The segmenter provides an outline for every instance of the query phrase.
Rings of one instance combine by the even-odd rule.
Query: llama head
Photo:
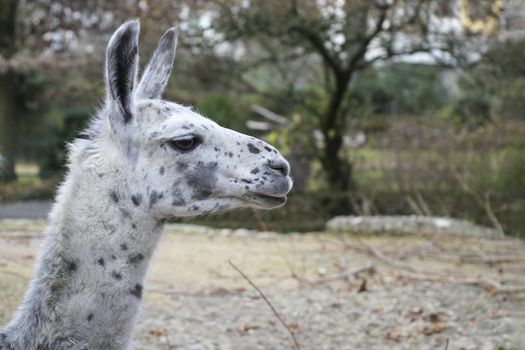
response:
[[[189,216],[240,207],[274,208],[283,205],[292,186],[292,182],[289,176],[289,164],[274,147],[260,140],[223,127],[197,113],[193,109],[161,99],[172,68],[178,32],[172,28],[165,33],[139,81],[137,81],[138,71],[138,51],[139,21],[132,21],[124,24],[115,32],[108,45],[106,61],[106,76],[107,98],[106,109],[110,127],[109,138],[122,171],[133,205],[140,207],[159,220],[177,216]]]

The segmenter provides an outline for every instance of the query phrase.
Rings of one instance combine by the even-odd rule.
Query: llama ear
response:
[[[134,20],[123,23],[113,35],[108,45],[106,56],[106,83],[108,103],[113,113],[109,113],[112,120],[117,114],[126,124],[131,119],[132,115],[131,110],[132,96],[138,69],[138,40],[140,28],[140,24],[138,20]]]
[[[167,85],[170,75],[176,51],[176,47],[178,35],[178,30],[174,27],[168,30],[162,37],[159,42],[158,46],[153,55],[143,74],[137,89],[136,94],[137,98],[157,99],[161,97]]]

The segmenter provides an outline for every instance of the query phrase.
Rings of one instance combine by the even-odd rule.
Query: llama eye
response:
[[[192,136],[187,138],[170,140],[168,143],[170,147],[176,150],[181,151],[187,152],[192,150],[200,144],[200,139],[194,136]]]

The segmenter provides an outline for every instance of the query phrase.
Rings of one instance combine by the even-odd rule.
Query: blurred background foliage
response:
[[[105,96],[102,76],[105,45],[113,30],[127,18],[141,18],[141,57],[148,57],[165,29],[176,23],[181,31],[174,72],[165,97],[194,107],[223,126],[264,138],[278,147],[290,160],[296,187],[286,207],[272,212],[242,212],[195,220],[217,226],[240,226],[287,231],[321,229],[328,218],[340,214],[397,214],[442,215],[464,218],[490,226],[501,226],[507,234],[525,235],[525,6],[519,1],[419,0],[385,1],[313,1],[174,1],[154,0],[85,1],[47,0],[24,1],[4,0],[0,6],[0,174],[0,201],[52,198],[57,183],[64,174],[67,155],[66,146],[79,132]]]

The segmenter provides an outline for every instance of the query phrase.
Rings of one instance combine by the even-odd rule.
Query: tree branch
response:
[[[350,57],[349,62],[345,70],[344,75],[350,76],[366,53],[371,42],[375,38],[383,31],[384,27],[384,23],[386,19],[388,10],[390,7],[390,5],[384,5],[379,8],[380,14],[373,31],[368,35],[364,39],[359,46],[358,50]]]
[[[339,61],[336,57],[332,55],[326,47],[321,37],[316,33],[307,28],[300,26],[294,26],[289,30],[296,32],[307,40],[317,51],[321,56],[326,64],[333,70],[336,75],[342,75],[343,71],[342,67]]]
[[[300,346],[296,338],[294,333],[291,329],[285,322],[272,304],[261,290],[254,284],[249,277],[232,262],[232,260],[228,260],[229,264],[256,290],[270,308],[276,317],[280,322],[286,329],[290,335],[293,341],[296,350],[300,350]]]

